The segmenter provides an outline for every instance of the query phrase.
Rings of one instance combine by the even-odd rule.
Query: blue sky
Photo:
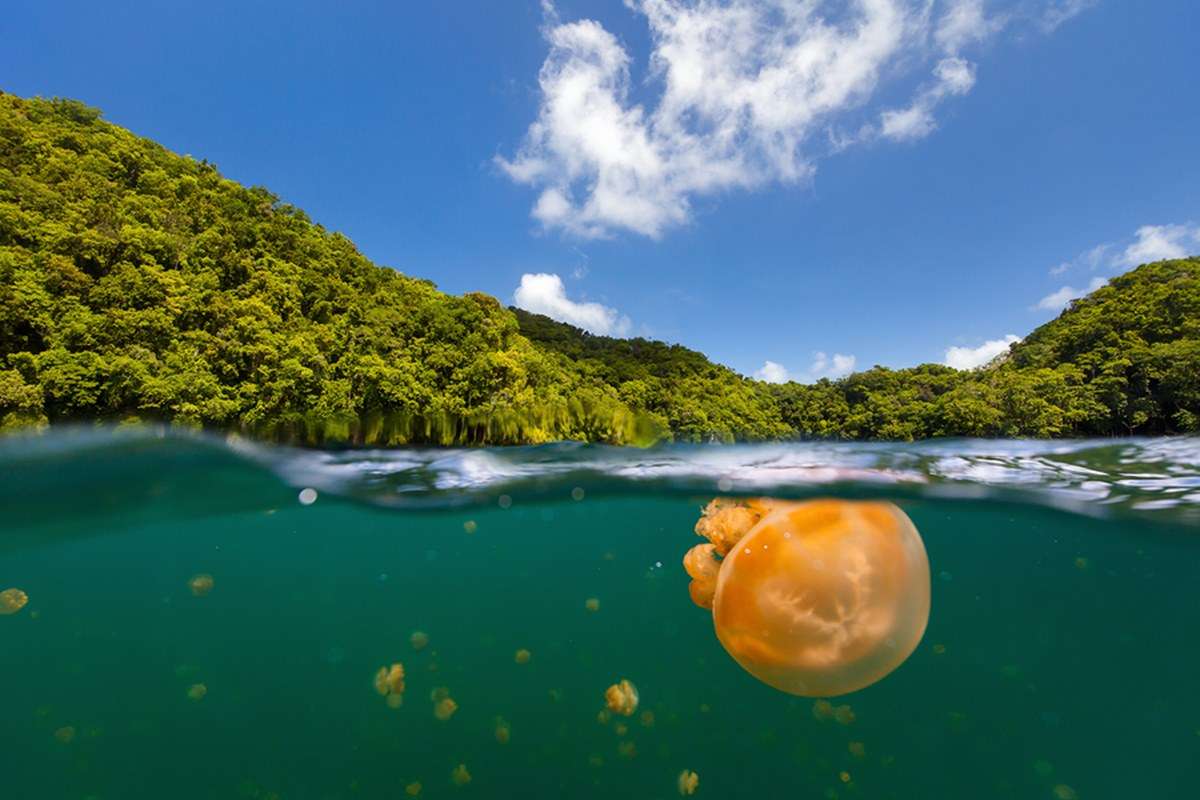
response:
[[[1200,5],[1188,0],[1133,3],[1114,0],[864,0],[860,2],[713,0],[583,0],[437,3],[73,2],[9,0],[0,22],[0,89],[21,95],[71,96],[101,108],[107,118],[180,152],[209,159],[234,180],[268,187],[327,227],[347,234],[375,261],[436,282],[449,293],[481,290],[594,328],[679,341],[747,374],[806,379],[877,364],[899,367],[930,361],[969,365],[1054,315],[1061,302],[1140,260],[1200,250],[1200,71],[1194,55]]]

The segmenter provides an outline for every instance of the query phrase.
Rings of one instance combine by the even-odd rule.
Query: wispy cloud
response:
[[[1044,33],[1051,33],[1063,24],[1097,4],[1098,0],[1053,0],[1042,12],[1038,18],[1038,24]]]
[[[690,219],[693,198],[734,189],[750,189],[772,182],[797,183],[813,177],[816,154],[878,139],[909,140],[927,135],[936,128],[935,108],[948,98],[970,92],[977,70],[961,53],[1010,25],[1011,15],[988,14],[980,0],[856,0],[841,3],[816,0],[624,0],[645,21],[653,44],[649,60],[653,103],[645,105],[632,102],[632,56],[612,33],[594,20],[563,21],[551,3],[544,2],[544,34],[550,50],[539,74],[540,109],[515,157],[496,160],[509,177],[539,190],[531,215],[545,227],[582,237],[602,237],[621,230],[654,237]],[[931,63],[932,77],[918,85],[909,103],[886,109],[870,108],[880,86]],[[1067,14],[1065,0],[1038,0],[1038,9]],[[857,133],[838,133],[843,126]]]
[[[1095,270],[1109,263],[1111,251],[1113,246],[1109,244],[1100,244],[1086,251],[1070,261],[1062,262],[1049,270],[1050,276],[1059,276],[1077,267],[1083,266],[1091,270]]]
[[[1092,279],[1085,288],[1076,288],[1068,285],[1064,286],[1040,299],[1035,306],[1036,310],[1060,311],[1071,301],[1098,289],[1107,283],[1107,279],[1099,276]]]
[[[557,274],[541,273],[525,273],[522,277],[519,285],[514,292],[513,299],[515,305],[530,312],[542,314],[599,335],[625,336],[631,328],[631,320],[614,309],[596,302],[578,302],[567,297],[563,282]]]
[[[988,363],[1003,353],[1007,352],[1011,345],[1021,341],[1021,337],[1011,334],[1002,338],[986,341],[975,348],[956,346],[949,347],[945,352],[944,364],[959,370],[968,370],[977,368]]]
[[[1181,258],[1200,251],[1200,225],[1188,224],[1174,224],[1172,225],[1144,225],[1137,230],[1135,240],[1122,251],[1118,260],[1120,266],[1129,267],[1160,260]]]
[[[1122,241],[1103,243],[1091,248],[1070,260],[1062,262],[1049,269],[1049,274],[1054,278],[1073,271],[1085,269],[1091,272],[1128,269],[1142,264],[1160,260],[1180,258],[1200,252],[1200,225],[1191,223],[1182,224],[1142,225],[1133,236]],[[1059,311],[1071,301],[1104,285],[1108,279],[1094,276],[1083,289],[1065,285],[1040,299],[1033,308],[1037,310]]]

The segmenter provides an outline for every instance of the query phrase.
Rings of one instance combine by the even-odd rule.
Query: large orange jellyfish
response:
[[[696,526],[696,532],[710,541],[690,550],[682,563],[693,580],[688,589],[695,604],[712,610],[716,635],[723,646],[742,667],[764,683],[791,694],[813,697],[839,696],[869,686],[896,669],[915,649],[925,630],[930,609],[930,576],[928,560],[921,538],[909,518],[891,503],[826,500],[799,502],[759,499],[743,501],[713,500]]]

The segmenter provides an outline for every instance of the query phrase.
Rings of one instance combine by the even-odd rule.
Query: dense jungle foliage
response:
[[[488,295],[448,296],[432,284],[371,263],[344,236],[326,231],[267,191],[226,181],[209,163],[182,157],[100,119],[98,111],[72,100],[23,99],[0,93],[0,428],[74,421],[158,420],[311,443],[516,443],[571,439],[625,443],[781,438],[791,436],[907,438],[947,435],[1001,436],[1153,433],[1200,429],[1200,261],[1186,260],[1146,265],[1113,281],[1028,337],[1003,362],[968,374],[932,364],[906,370],[877,368],[836,381],[772,386],[752,381],[681,346],[597,337],[543,317],[504,308]]]

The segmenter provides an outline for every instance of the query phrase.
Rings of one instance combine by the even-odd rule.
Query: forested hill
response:
[[[73,100],[28,100],[0,93],[0,428],[74,421],[157,420],[308,443],[516,443],[571,439],[641,444],[668,438],[697,441],[813,436],[907,438],[940,435],[1065,435],[1196,430],[1200,425],[1200,337],[1197,332],[1200,262],[1189,260],[1147,265],[1120,278],[1033,333],[1004,363],[971,374],[933,365],[898,371],[877,368],[834,382],[770,386],[741,376],[685,348],[655,342],[594,337],[543,317],[509,310],[487,295],[446,296],[431,283],[371,263],[343,236],[325,230],[267,191],[226,181],[211,164],[178,155],[101,119],[97,111]]]
[[[542,347],[570,357],[590,373],[618,386],[636,387],[640,406],[658,408],[655,401],[672,397],[669,387],[691,375],[707,375],[720,383],[753,393],[736,395],[734,407],[771,410],[743,399],[757,394],[773,398],[788,436],[801,437],[908,440],[944,436],[1027,437],[1100,436],[1200,431],[1200,258],[1149,263],[1113,279],[1110,284],[1072,303],[1058,318],[1042,326],[992,364],[975,371],[960,371],[935,363],[899,370],[877,367],[834,381],[772,385],[746,381],[694,351],[656,342],[595,337],[568,325],[515,309],[523,334]],[[725,395],[716,395],[701,410],[725,405]]]

